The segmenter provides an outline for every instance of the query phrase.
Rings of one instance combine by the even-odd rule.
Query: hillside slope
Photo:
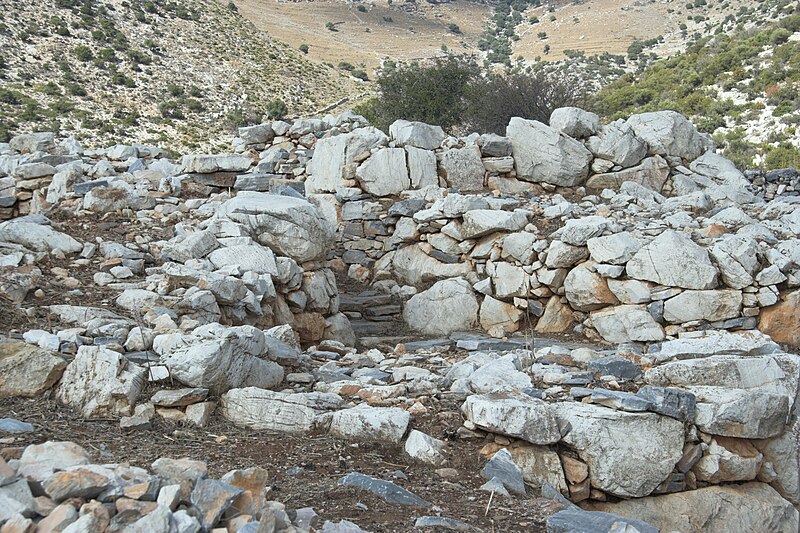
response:
[[[695,41],[686,52],[670,59],[657,61],[641,72],[624,76],[601,91],[593,101],[593,109],[610,120],[634,112],[673,109],[692,117],[701,130],[712,133],[725,150],[726,155],[742,167],[762,166],[769,169],[800,165],[797,127],[800,122],[800,14],[793,14],[758,28],[740,27],[730,33],[722,33]]]
[[[73,134],[92,145],[102,138],[113,138],[121,142],[152,142],[175,150],[207,148],[225,144],[231,128],[251,118],[256,121],[266,112],[270,101],[281,98],[293,114],[309,114],[346,96],[362,91],[361,82],[333,68],[307,60],[302,53],[268,36],[239,15],[234,5],[212,0],[145,1],[105,0],[0,0],[4,15],[0,30],[0,140],[10,134],[37,130],[54,130],[63,135]]]

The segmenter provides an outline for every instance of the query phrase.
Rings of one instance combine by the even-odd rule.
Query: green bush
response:
[[[420,121],[441,126],[447,130],[461,122],[467,107],[466,95],[467,89],[480,75],[480,68],[474,58],[451,55],[444,58],[437,58],[423,63],[419,62],[403,63],[386,62],[377,73],[376,83],[378,94],[373,100],[358,107],[357,112],[365,115],[374,126],[386,131],[391,123],[400,118],[413,121]]]
[[[82,45],[77,45],[72,51],[76,58],[84,62],[91,61],[94,57],[92,50],[88,46]]]
[[[362,5],[364,4],[360,4],[357,6],[357,10],[362,13],[367,11],[366,6]]]
[[[454,23],[450,23],[448,26],[448,31],[455,34],[459,34],[462,32],[461,31],[458,25]]]
[[[333,22],[326,22],[325,26],[329,31],[336,32],[339,30]]]
[[[279,120],[286,116],[288,112],[288,108],[286,104],[283,100],[279,99],[273,99],[268,103],[266,107],[266,111],[270,118],[274,120]]]
[[[308,54],[309,52],[309,45],[307,44],[302,44],[299,46],[299,50],[304,54]]]

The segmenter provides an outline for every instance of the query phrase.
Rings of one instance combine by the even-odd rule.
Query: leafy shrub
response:
[[[91,49],[87,46],[83,45],[77,45],[72,51],[76,58],[81,61],[86,62],[92,60],[94,56]]]
[[[455,34],[461,34],[461,31],[458,25],[454,23],[450,23],[448,26],[448,31]]]
[[[309,45],[307,44],[302,44],[299,46],[299,50],[304,54],[308,54],[309,52]]]
[[[351,72],[351,76],[352,76],[363,81],[369,81],[369,79],[368,74],[363,70],[357,69],[352,71]]]
[[[284,101],[280,99],[273,99],[268,103],[266,107],[266,111],[270,118],[275,120],[279,120],[283,118],[288,112],[288,108]]]
[[[325,26],[329,31],[336,32],[339,30],[333,22],[326,22]]]
[[[390,124],[399,118],[439,125],[448,130],[461,122],[467,107],[466,96],[467,88],[480,76],[480,69],[475,59],[452,55],[444,58],[437,58],[424,63],[417,62],[403,63],[386,62],[378,72],[376,82],[378,94],[374,99],[358,107],[357,112],[363,114],[378,128],[387,131]]]
[[[367,11],[366,6],[362,5],[364,4],[359,4],[357,7],[357,9],[358,11],[363,13]]]

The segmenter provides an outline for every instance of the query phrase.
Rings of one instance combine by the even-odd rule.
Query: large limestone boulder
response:
[[[477,426],[488,431],[522,439],[533,444],[541,445],[552,444],[558,441],[561,436],[553,407],[552,405],[521,393],[507,392],[497,392],[488,394],[468,396],[461,409],[465,418]]]
[[[221,415],[238,426],[261,431],[269,431],[293,434],[306,434],[314,429],[317,417],[327,411],[340,408],[344,400],[336,394],[315,392],[286,394],[254,387],[230,389],[221,398]]]
[[[55,384],[61,376],[67,364],[62,358],[46,350],[20,342],[0,337],[0,397],[34,397],[39,396]]]
[[[665,531],[679,531],[683,533],[728,532],[738,531],[754,533],[795,533],[798,529],[798,511],[772,488],[764,483],[754,482],[736,485],[713,486],[695,490],[614,503],[592,502],[586,506],[592,510],[603,511],[644,520]]]
[[[472,239],[480,237],[496,232],[501,231],[512,232],[521,230],[527,225],[528,221],[526,213],[522,211],[516,211],[512,212],[487,209],[474,209],[463,214],[463,222],[460,233],[464,239]]]
[[[695,423],[699,429],[709,434],[748,439],[762,439],[777,436],[784,431],[790,411],[790,398],[783,394],[777,394],[758,389],[736,389],[714,386],[688,388],[697,398]]]
[[[477,323],[479,304],[470,284],[462,278],[454,278],[436,282],[431,288],[415,295],[407,302],[403,311],[404,320],[413,330],[432,335],[448,335],[455,331],[462,331],[471,329]]]
[[[32,251],[45,252],[59,251],[66,254],[79,252],[83,249],[80,243],[69,235],[59,232],[46,225],[11,220],[0,224],[0,242],[18,244]]]
[[[236,245],[228,247],[218,248],[209,254],[208,258],[216,269],[220,269],[232,266],[238,266],[241,272],[254,272],[260,274],[269,274],[273,276],[278,276],[278,271],[274,253],[269,248],[256,244],[248,245]]]
[[[411,146],[406,146],[407,160],[411,188],[418,189],[430,186],[439,186],[436,155],[433,151],[421,149]]]
[[[649,351],[650,356],[661,362],[677,359],[703,358],[719,354],[728,354],[750,356],[780,353],[780,347],[767,336],[757,331],[744,331],[732,333],[725,331],[712,331],[706,331],[703,335],[671,340],[651,347]]]
[[[333,413],[330,423],[329,433],[334,436],[351,440],[375,441],[385,443],[400,444],[407,430],[410,420],[410,414],[405,410],[395,407],[374,407],[364,404],[353,408],[340,410]]]
[[[647,154],[648,148],[646,144],[636,136],[632,128],[621,119],[600,128],[596,135],[589,138],[587,142],[587,147],[596,157],[608,160],[625,168],[638,165]]]
[[[652,413],[630,413],[590,404],[570,402],[554,404],[560,425],[569,424],[570,430],[562,437],[562,441],[575,449],[580,457],[588,466],[592,486],[616,496],[637,498],[648,495],[669,476],[683,452],[684,430],[682,421]]]
[[[549,120],[550,127],[572,138],[580,139],[588,137],[594,134],[599,127],[600,123],[599,116],[594,113],[589,112],[576,107],[562,107],[554,110],[551,114]]]
[[[762,310],[758,327],[760,331],[771,336],[777,342],[798,346],[800,343],[800,289],[786,294],[781,302],[775,305]]]
[[[67,367],[63,374],[56,396],[59,401],[80,411],[84,417],[103,416],[130,416],[137,398],[145,384],[147,369],[128,361],[124,356],[119,353],[100,346],[80,346],[75,358]]]
[[[484,187],[484,181],[485,169],[482,162],[480,148],[473,143],[462,148],[454,148],[443,152],[437,155],[439,176],[443,179],[448,186],[462,192],[467,191],[481,191]]]
[[[390,125],[389,130],[390,138],[395,140],[398,146],[410,146],[428,150],[434,150],[439,147],[446,136],[443,130],[440,126],[429,125],[422,122],[415,122],[399,119]]]
[[[759,248],[758,243],[749,237],[736,235],[724,237],[715,243],[713,247],[709,250],[720,271],[723,282],[728,286],[735,289],[742,289],[752,284],[759,266],[757,255]]]
[[[513,305],[509,304],[486,295],[481,305],[479,316],[481,327],[495,337],[501,337],[506,334],[516,332],[519,328],[519,321],[523,313]]]
[[[607,281],[596,272],[596,264],[588,262],[577,266],[568,273],[564,281],[564,287],[565,295],[573,308],[580,311],[592,311],[610,305],[617,304],[617,298],[609,289]]]
[[[664,305],[664,319],[668,322],[678,324],[697,320],[718,321],[738,317],[742,306],[742,292],[737,290],[701,290],[699,291],[685,291],[666,301]]]
[[[409,172],[406,163],[406,151],[401,148],[381,148],[356,169],[356,176],[361,184],[362,189],[368,193],[377,196],[384,196],[397,195],[402,191],[410,188]]]
[[[263,332],[251,326],[227,327],[215,323],[197,328],[189,335],[173,334],[160,335],[154,339],[154,351],[161,356],[162,363],[168,368],[172,377],[186,386],[208,388],[213,394],[220,394],[232,388],[251,387],[270,388],[280,383],[283,379],[283,368],[274,362],[260,358],[268,352]]]
[[[644,244],[640,239],[630,232],[621,232],[610,235],[597,237],[588,239],[587,244],[591,258],[598,263],[604,263],[618,265],[627,263]]]
[[[643,342],[659,341],[665,339],[665,333],[661,325],[654,318],[645,305],[621,305],[595,311],[590,314],[590,319],[593,326],[606,341],[617,344],[634,341]]]
[[[512,150],[518,178],[525,181],[542,182],[563,186],[572,186],[581,185],[587,177],[592,159],[591,153],[578,141],[558,131],[539,122],[515,117],[510,120],[506,133],[512,144]]]
[[[16,135],[10,141],[10,149],[22,153],[31,153],[40,151],[49,152],[55,149],[55,138],[53,132],[35,132],[35,133]]]
[[[711,262],[707,251],[693,242],[690,238],[682,234],[668,229],[639,250],[627,264],[626,269],[628,276],[634,279],[652,281],[661,285],[701,290],[715,288],[717,284],[717,269]]]
[[[661,157],[657,155],[645,159],[638,165],[615,172],[595,174],[587,181],[587,188],[594,190],[610,189],[619,190],[625,182],[631,182],[656,192],[660,193],[669,175],[670,169],[666,161]]]
[[[404,246],[392,254],[390,264],[396,280],[400,282],[420,288],[429,282],[449,278],[465,276],[471,272],[470,264],[465,262],[453,263],[444,263],[432,257],[423,251],[418,244]]]
[[[323,260],[332,245],[335,229],[320,213],[314,205],[303,199],[281,195],[266,194],[261,192],[241,191],[233,198],[223,203],[217,211],[216,218],[226,218],[242,224],[248,228],[252,237],[278,254],[290,257],[299,262]]]
[[[681,114],[670,110],[632,115],[627,121],[627,124],[632,127],[636,135],[648,144],[650,154],[676,156],[688,161],[696,159],[706,151],[705,143],[695,127]]]
[[[234,154],[221,154],[209,155],[195,154],[183,156],[181,162],[184,172],[189,173],[198,173],[202,174],[206,173],[225,172],[242,172],[248,170],[253,162],[249,155],[243,154]]]
[[[350,133],[331,136],[320,139],[315,145],[314,156],[309,163],[307,170],[310,175],[305,184],[307,194],[313,194],[327,192],[336,192],[337,187],[344,186],[344,181],[355,177],[356,162],[364,159],[373,148],[387,145],[388,137],[382,132],[376,128],[368,127],[354,130]]]

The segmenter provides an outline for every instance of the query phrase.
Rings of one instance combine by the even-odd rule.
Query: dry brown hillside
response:
[[[291,114],[310,114],[348,95],[363,91],[363,83],[336,69],[308,60],[302,53],[255,28],[225,2],[214,0],[147,1],[101,0],[0,0],[3,13],[0,35],[0,136],[34,130],[56,130],[62,135],[75,134],[89,145],[100,144],[100,138],[112,138],[117,142],[150,142],[174,149],[211,149],[226,146],[233,128],[249,116],[258,121],[275,98],[285,101]]]

